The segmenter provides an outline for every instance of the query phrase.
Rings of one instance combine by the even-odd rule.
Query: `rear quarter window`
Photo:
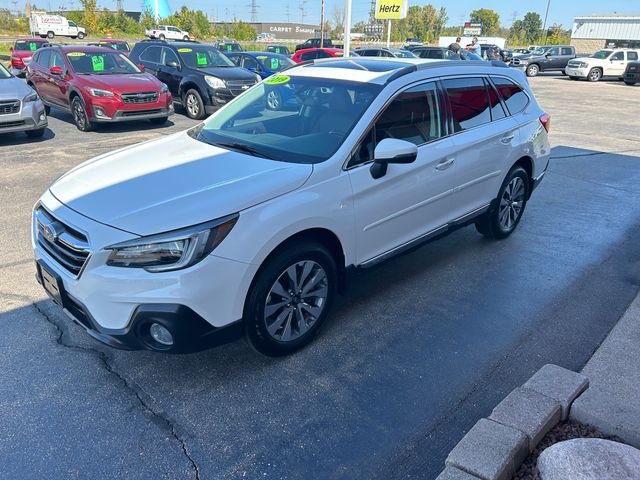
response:
[[[454,124],[454,131],[458,132],[470,129],[491,122],[491,110],[485,84],[482,78],[463,78],[444,80],[444,86],[448,97]]]
[[[510,114],[514,115],[523,111],[529,102],[529,98],[525,92],[516,84],[508,79],[497,77],[493,77],[492,80],[508,109]]]

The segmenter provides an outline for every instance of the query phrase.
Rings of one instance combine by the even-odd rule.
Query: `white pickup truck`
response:
[[[589,57],[583,57],[574,59],[569,61],[565,70],[570,79],[575,80],[582,78],[593,82],[597,82],[603,77],[617,77],[622,78],[626,67],[629,62],[636,61],[640,58],[640,50],[620,49],[604,49],[594,53]]]
[[[178,28],[174,26],[163,25],[159,25],[153,28],[145,30],[145,35],[151,39],[156,39],[163,40],[167,39],[174,40],[189,40],[189,32],[183,31]]]

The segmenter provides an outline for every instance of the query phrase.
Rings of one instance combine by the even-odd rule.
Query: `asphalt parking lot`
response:
[[[0,242],[3,247],[0,259],[0,478],[113,478],[186,479],[435,478],[447,453],[479,418],[486,415],[501,398],[547,362],[575,370],[583,366],[640,289],[640,107],[640,86],[629,87],[620,82],[573,82],[562,76],[543,75],[530,80],[541,104],[552,116],[551,136],[553,157],[548,175],[533,196],[519,229],[507,241],[487,242],[471,226],[356,278],[317,340],[306,349],[288,358],[262,358],[241,342],[197,354],[180,356],[110,350],[94,342],[55,307],[35,281],[29,234],[31,207],[50,183],[67,170],[92,157],[123,146],[169,134],[196,124],[179,113],[161,129],[148,123],[108,126],[86,134],[76,130],[69,114],[53,110],[44,139],[36,142],[19,133],[0,137]]]

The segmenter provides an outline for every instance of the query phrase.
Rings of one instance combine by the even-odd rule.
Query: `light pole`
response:
[[[350,37],[352,9],[351,0],[345,0],[345,18],[344,23],[345,21],[344,28],[344,48],[343,53],[344,57],[349,57],[350,41]]]
[[[325,0],[322,0],[321,5],[321,11],[320,32],[320,48],[323,48],[324,38],[324,24],[325,4]]]
[[[544,36],[544,40],[543,44],[546,45],[547,37],[547,23],[548,15],[550,7],[550,1],[552,0],[548,0],[547,6],[545,14],[543,26]]]

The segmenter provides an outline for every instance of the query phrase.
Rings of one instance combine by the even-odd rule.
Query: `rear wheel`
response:
[[[184,41],[188,41],[189,39],[189,38],[186,34],[183,38]]]
[[[158,38],[160,40],[165,40],[165,38],[166,38],[164,34],[160,34]]]
[[[592,82],[596,82],[600,80],[602,77],[602,70],[598,68],[592,68],[589,72],[587,77],[588,81]]]
[[[47,37],[51,39],[52,39],[56,36],[55,35],[53,31],[49,31],[48,33],[47,31]]]
[[[334,260],[328,250],[320,244],[304,242],[292,245],[269,258],[260,270],[252,287],[245,309],[245,332],[250,343],[260,353],[270,356],[282,356],[293,352],[310,343],[325,321],[337,289],[337,268]]]
[[[204,118],[205,112],[204,104],[200,95],[198,91],[194,89],[191,89],[186,92],[183,102],[188,117],[194,119],[198,120]]]
[[[532,64],[528,66],[526,70],[526,75],[530,77],[534,77],[538,75],[539,71],[539,66],[536,64]]]
[[[166,123],[168,119],[168,117],[156,117],[158,118],[153,118],[149,119],[151,123],[157,125],[161,125]]]
[[[520,166],[514,168],[510,171],[502,185],[494,204],[486,214],[476,221],[476,229],[482,234],[490,238],[497,239],[507,238],[516,228],[524,212],[529,194],[530,182],[527,172]]]
[[[636,84],[636,82],[630,81],[626,81],[625,79],[624,83],[627,85],[632,86]]]
[[[28,137],[33,138],[39,138],[43,136],[45,131],[45,128],[39,128],[41,129],[31,130],[25,131],[25,133]]]
[[[85,132],[94,129],[94,124],[89,119],[84,106],[80,98],[76,96],[73,100],[71,105],[72,113],[76,127],[81,131]]]

